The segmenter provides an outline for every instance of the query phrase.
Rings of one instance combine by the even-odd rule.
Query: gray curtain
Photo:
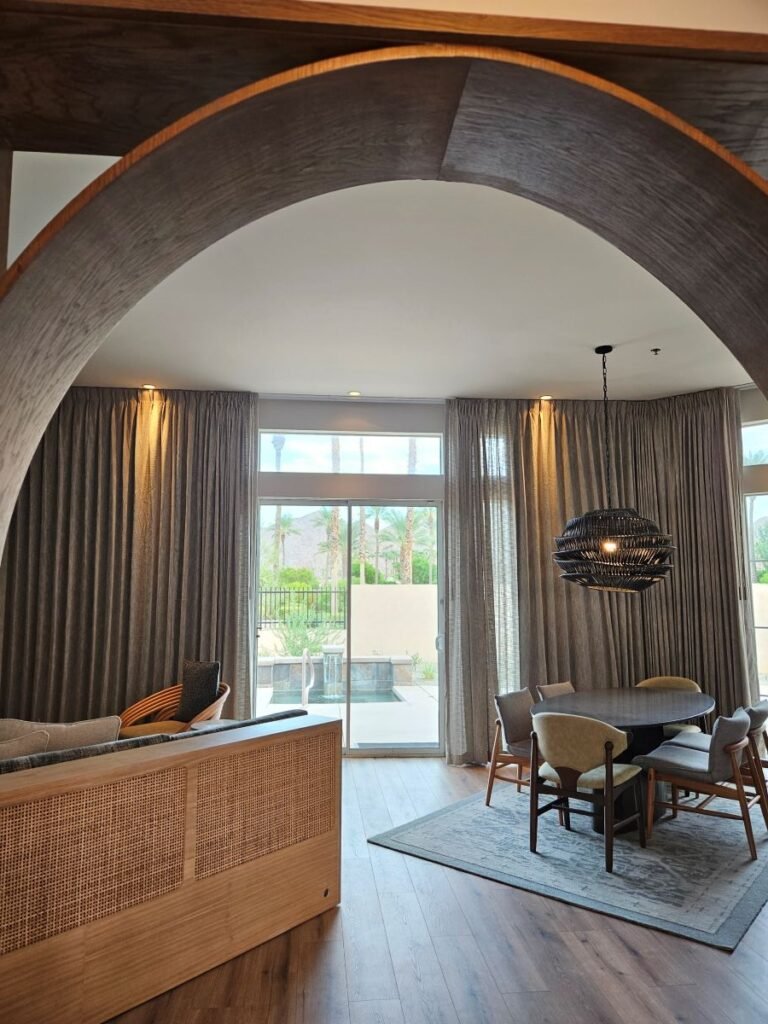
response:
[[[257,396],[240,393],[73,388],[66,396],[43,437],[19,497],[3,558],[4,603],[0,658],[0,715],[42,720],[69,720],[117,713],[137,699],[179,679],[183,658],[222,661],[222,679],[234,687],[225,714],[233,718],[250,716],[254,651],[252,614],[256,567],[255,496],[257,428]]]
[[[450,763],[484,762],[489,756],[489,730],[494,718],[493,698],[496,693],[518,688],[520,675],[518,642],[516,510],[512,448],[517,435],[512,402],[460,400],[448,402],[446,429],[446,677],[446,721],[447,755]]]
[[[609,439],[614,470],[612,504],[634,506],[674,536],[676,565],[668,579],[640,596],[593,592],[562,582],[552,560],[553,540],[570,517],[605,504],[603,403],[458,400],[448,403],[447,537],[450,610],[448,644],[448,757],[453,763],[486,761],[495,712],[492,699],[495,692],[570,679],[578,689],[631,685],[655,673],[692,676],[717,699],[719,713],[756,698],[757,682],[750,651],[753,646],[742,533],[740,416],[735,392],[722,389],[656,401],[609,403]],[[482,591],[469,590],[474,565],[481,566]],[[517,657],[498,638],[519,634]],[[493,510],[494,501],[508,506],[503,514]]]

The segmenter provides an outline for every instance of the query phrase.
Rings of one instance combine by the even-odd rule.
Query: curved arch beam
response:
[[[425,46],[383,50],[326,61],[258,82],[200,109],[147,141],[102,175],[43,230],[0,281],[0,545],[26,469],[43,431],[69,385],[110,330],[155,284],[213,242],[269,212],[322,193],[376,181],[420,178],[482,183],[521,195],[566,214],[616,245],[674,291],[728,346],[764,390],[768,390],[764,338],[768,315],[768,184],[707,137],[642,98],[582,72],[523,54],[477,47]]]

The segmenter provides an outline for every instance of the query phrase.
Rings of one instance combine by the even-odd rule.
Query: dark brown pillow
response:
[[[177,713],[174,717],[176,721],[189,722],[211,705],[216,700],[220,673],[220,662],[201,662],[185,660],[183,664],[181,701]]]

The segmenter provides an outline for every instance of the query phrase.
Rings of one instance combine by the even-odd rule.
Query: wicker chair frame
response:
[[[120,714],[122,728],[144,721],[166,721],[172,719],[177,712],[181,702],[182,684],[178,683],[148,696],[135,703]],[[230,685],[219,682],[216,700],[191,720],[182,731],[186,731],[199,722],[220,719],[223,707],[231,691]]]

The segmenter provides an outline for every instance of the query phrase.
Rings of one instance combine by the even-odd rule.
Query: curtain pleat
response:
[[[184,658],[222,661],[222,679],[234,687],[226,713],[234,717],[250,716],[254,634],[249,625],[256,564],[255,495],[257,428],[257,396],[241,393],[74,388],[66,396],[43,437],[20,494],[3,557],[4,606],[0,656],[0,714],[31,719],[60,721],[117,713],[137,699],[178,679]]]
[[[493,698],[496,692],[571,679],[578,690],[632,685],[649,675],[672,674],[694,677],[725,714],[758,697],[743,541],[740,416],[736,395],[730,388],[654,401],[608,403],[608,433],[613,469],[611,500],[614,507],[635,507],[673,536],[675,568],[665,581],[638,596],[592,591],[563,582],[553,561],[554,540],[569,519],[607,503],[604,409],[601,402],[455,399],[447,404],[446,522],[449,617],[447,660],[447,752],[450,763],[484,762],[488,756],[495,713]],[[504,638],[514,636],[514,651]]]

